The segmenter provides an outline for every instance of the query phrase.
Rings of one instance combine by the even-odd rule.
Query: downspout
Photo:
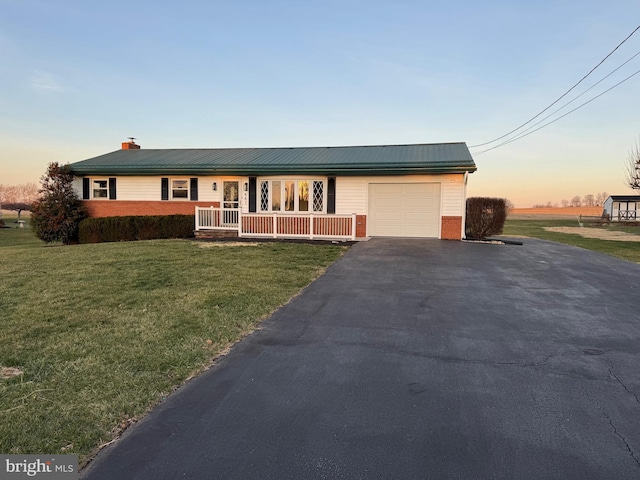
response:
[[[462,216],[461,235],[461,239],[466,239],[465,224],[466,226],[466,210],[467,188],[467,184],[469,172],[465,170],[464,177],[463,193],[462,202],[463,202],[462,207]]]

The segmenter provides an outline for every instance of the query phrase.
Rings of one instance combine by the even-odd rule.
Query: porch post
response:
[[[355,240],[356,238],[356,228],[357,224],[356,219],[356,215],[354,212],[352,215],[352,223],[351,240]]]
[[[195,229],[197,232],[200,228],[199,209],[199,208],[197,205],[195,208]]]
[[[314,217],[312,212],[310,215],[310,239],[313,240],[314,238]]]
[[[241,238],[242,236],[242,217],[241,208],[238,208],[238,227],[237,225],[238,233],[238,237]]]
[[[276,238],[277,238],[278,234],[277,229],[277,214],[275,213],[273,213],[273,237]]]

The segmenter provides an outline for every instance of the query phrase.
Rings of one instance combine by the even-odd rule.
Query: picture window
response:
[[[263,180],[259,182],[259,211],[266,212],[299,212],[304,213],[308,212],[323,213],[325,206],[325,199],[326,189],[324,180]]]

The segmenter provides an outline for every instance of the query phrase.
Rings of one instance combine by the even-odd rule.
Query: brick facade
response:
[[[452,240],[461,240],[462,228],[462,216],[443,216],[441,220],[441,239]]]
[[[367,227],[366,223],[367,219],[366,215],[356,215],[356,238],[363,238],[367,236]]]
[[[195,206],[206,207],[219,207],[219,202],[166,201],[138,201],[116,200],[111,201],[105,200],[92,200],[83,202],[87,209],[91,217],[132,216],[159,215],[172,215],[176,214],[195,215]]]

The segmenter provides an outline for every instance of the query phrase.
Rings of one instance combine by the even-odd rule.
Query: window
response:
[[[324,180],[261,180],[259,183],[259,210],[263,212],[306,212],[323,213],[325,209],[325,191]]]
[[[271,207],[272,211],[281,211],[281,181],[272,181],[272,196]]]
[[[263,211],[268,211],[269,209],[269,182],[267,181],[262,181],[261,183],[260,194],[260,209]]]
[[[298,184],[299,199],[298,200],[298,211],[305,212],[309,211],[309,181],[299,181]]]
[[[108,199],[108,180],[104,179],[93,180],[93,199]]]
[[[284,194],[285,198],[284,200],[285,206],[285,211],[294,211],[295,207],[295,181],[285,181],[285,190]]]
[[[189,189],[189,185],[188,180],[179,179],[181,180],[172,180],[172,199],[188,199]]]
[[[313,212],[323,212],[324,208],[323,209],[324,203],[324,182],[313,180]]]

